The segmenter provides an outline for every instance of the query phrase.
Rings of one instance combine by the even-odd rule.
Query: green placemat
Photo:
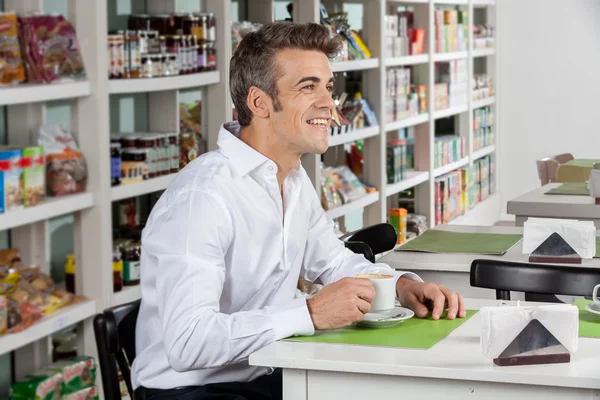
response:
[[[398,251],[415,251],[437,253],[461,253],[491,255],[502,255],[522,239],[522,235],[512,234],[465,233],[451,232],[432,229],[434,230],[428,230],[416,238],[396,249]]]
[[[586,305],[592,301],[580,299],[575,301],[575,305],[579,308],[579,337],[583,337],[600,338],[600,316],[591,313],[584,309]]]
[[[473,316],[477,311],[467,309],[467,317],[462,319],[458,318],[454,320],[445,319],[445,312],[440,320],[434,321],[431,317],[424,319],[414,317],[393,327],[385,328],[370,328],[354,326],[342,329],[329,331],[318,331],[312,336],[299,336],[286,339],[292,341],[344,344],[389,347],[423,349],[428,349],[432,347]]]
[[[587,187],[587,182],[568,182],[563,184],[546,192],[547,195],[574,195],[589,196],[589,191]]]
[[[573,159],[564,164],[569,165],[580,167],[592,168],[594,163],[600,163],[600,159]]]

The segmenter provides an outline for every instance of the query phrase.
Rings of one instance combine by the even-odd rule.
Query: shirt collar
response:
[[[239,139],[241,131],[241,127],[237,121],[234,121],[223,124],[220,129],[217,143],[219,147],[229,160],[236,171],[240,176],[244,176],[264,163],[271,161],[267,157],[257,151]]]

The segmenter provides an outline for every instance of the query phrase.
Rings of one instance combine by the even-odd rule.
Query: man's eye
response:
[[[334,88],[331,86],[326,88],[328,89],[327,90],[331,93],[333,93]]]
[[[314,88],[314,84],[309,84],[311,85],[307,85],[302,88],[305,89],[314,90],[315,86]]]

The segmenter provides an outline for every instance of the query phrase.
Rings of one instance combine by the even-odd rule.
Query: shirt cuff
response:
[[[291,336],[304,335],[308,336],[313,335],[315,331],[305,298],[298,298],[289,302],[268,307],[268,310],[271,315],[274,328],[275,340],[283,339]]]

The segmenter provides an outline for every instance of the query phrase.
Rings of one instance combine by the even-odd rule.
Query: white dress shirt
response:
[[[333,223],[323,210],[317,194],[303,167],[292,170],[283,183],[283,199],[278,185],[276,164],[238,139],[240,128],[236,122],[222,125],[218,141],[219,149],[199,157],[181,171],[155,205],[142,233],[141,282],[142,301],[136,329],[137,355],[132,368],[133,386],[162,389],[222,382],[247,382],[272,371],[267,368],[250,366],[247,361],[250,354],[275,341],[294,335],[311,335],[315,331],[304,297],[295,297],[299,276],[310,282],[319,281],[325,285],[359,273],[387,273],[399,277],[405,273],[394,271],[385,264],[374,264],[347,249],[334,233]],[[410,278],[420,280],[415,274],[407,273]]]

